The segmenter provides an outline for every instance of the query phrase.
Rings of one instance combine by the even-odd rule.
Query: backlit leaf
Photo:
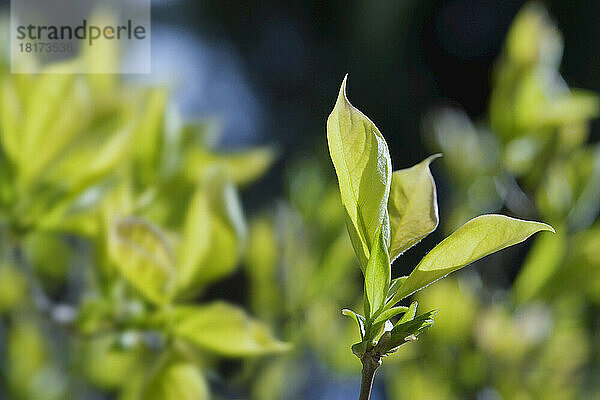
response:
[[[407,311],[403,316],[397,323],[397,325],[399,325],[407,322],[413,319],[414,319],[418,305],[418,302],[414,301],[415,302],[412,302],[408,310]]]
[[[365,318],[361,315],[351,310],[347,309],[343,309],[342,314],[351,318],[354,320],[359,328],[361,339],[363,339],[365,335]]]
[[[222,169],[226,176],[233,182],[239,185],[246,185],[251,183],[263,175],[274,161],[276,153],[271,147],[261,147],[245,150],[227,153],[215,153],[198,147],[187,153],[185,172],[190,179],[198,179],[204,172],[207,168],[211,168],[217,166]]]
[[[164,303],[168,301],[175,282],[176,270],[173,253],[163,234],[154,226],[142,220],[133,218],[126,218],[118,221],[114,224],[109,237],[110,254],[118,270],[125,279],[149,300],[156,303]]]
[[[376,325],[380,323],[383,323],[398,315],[398,314],[405,313],[409,310],[409,308],[404,306],[398,306],[384,311],[376,317],[374,321],[373,320],[373,325]]]
[[[437,312],[437,310],[433,310],[413,318],[406,322],[397,324],[393,329],[384,333],[375,347],[375,351],[382,354],[387,354],[395,352],[399,346],[409,342],[417,340],[417,336],[432,325],[434,323],[433,318]]]
[[[91,111],[89,87],[85,84],[81,78],[70,74],[46,74],[36,80],[34,95],[29,98],[24,107],[24,119],[21,142],[22,146],[20,172],[25,186],[29,185],[61,152],[70,141],[82,132],[82,130],[89,121]],[[65,109],[69,109],[69,112],[60,112]]]
[[[365,272],[364,280],[365,282],[365,296],[366,302],[365,311],[365,315],[370,318],[377,313],[384,306],[390,283],[391,270],[389,257],[386,244],[382,236],[381,230],[378,230],[375,237],[375,241]]]
[[[346,96],[346,79],[344,77],[335,106],[327,121],[327,135],[330,154],[337,174],[342,201],[346,214],[346,222],[352,243],[362,268],[366,267],[377,229],[381,226],[384,240],[388,243],[389,233],[389,219],[387,213],[387,207],[391,178],[391,163],[387,145],[382,135],[374,124],[362,113],[350,104]]]
[[[408,277],[409,276],[402,276],[398,278],[396,278],[391,281],[386,300],[386,304],[390,299],[394,298],[393,297]]]
[[[420,241],[435,229],[438,224],[438,212],[435,183],[429,169],[429,164],[441,155],[433,155],[413,167],[393,172],[388,207],[391,233],[390,246],[390,258],[393,260],[405,251]]]
[[[182,306],[174,308],[172,317],[170,321],[170,330],[174,335],[206,350],[228,357],[240,357],[251,356],[280,351],[287,349],[287,345],[277,340],[265,326],[249,317],[243,310],[235,306],[221,302],[217,302],[208,305],[196,306]]]
[[[396,302],[443,277],[477,260],[490,254],[523,241],[535,233],[541,231],[554,231],[552,227],[543,223],[521,220],[501,215],[490,214],[477,217],[469,221],[441,242],[430,252],[425,256],[413,271],[396,294],[392,302]]]

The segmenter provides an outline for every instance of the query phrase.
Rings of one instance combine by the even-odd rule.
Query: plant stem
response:
[[[361,388],[360,391],[359,400],[369,400],[376,370],[381,364],[381,359],[380,355],[370,351],[365,353],[361,359],[362,365],[363,365],[362,372]]]

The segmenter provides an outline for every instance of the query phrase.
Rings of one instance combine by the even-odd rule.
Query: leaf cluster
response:
[[[87,397],[76,390],[86,385],[71,385],[69,374],[59,367],[67,361],[90,385],[118,392],[122,399],[202,399],[210,397],[205,375],[218,357],[249,357],[286,350],[288,346],[276,338],[267,326],[248,315],[241,307],[221,301],[198,302],[206,288],[234,272],[246,250],[247,229],[237,189],[253,182],[271,165],[276,153],[270,146],[232,152],[217,151],[215,144],[218,132],[211,121],[184,121],[170,106],[169,93],[164,89],[125,85],[113,75],[52,74],[53,66],[39,75],[12,75],[4,65],[0,69],[0,252],[3,258],[0,268],[0,310],[7,318],[0,325],[8,331],[6,362],[8,373],[6,389],[10,398],[45,398]],[[76,275],[82,278],[78,294],[68,295],[69,304],[59,304],[53,297],[53,287],[63,290]],[[47,369],[58,375],[49,379],[60,383],[55,392],[27,385]],[[53,360],[51,349],[56,336],[75,356],[73,360],[61,353]],[[60,66],[63,73],[78,62],[106,62],[85,54]],[[42,326],[50,323],[52,335],[45,335]]]
[[[415,301],[409,308],[395,305],[415,292],[467,265],[492,253],[523,241],[536,232],[553,229],[546,224],[521,220],[501,215],[482,215],[467,222],[435,247],[422,259],[409,276],[391,280],[391,262],[434,230],[439,225],[435,184],[428,165],[438,156],[433,156],[410,168],[393,172],[387,144],[377,127],[363,114],[350,104],[346,96],[346,78],[344,78],[335,106],[327,122],[327,136],[330,154],[337,174],[349,234],[364,275],[364,315],[350,310],[344,310],[358,325],[362,341],[353,346],[353,351],[361,360],[365,354],[387,355],[402,345],[413,340],[433,323],[434,310],[417,316]]]

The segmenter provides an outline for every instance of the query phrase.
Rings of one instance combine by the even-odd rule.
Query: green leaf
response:
[[[201,400],[210,398],[208,386],[201,372],[195,365],[185,362],[177,362],[169,365],[158,374],[149,384],[144,391],[143,399],[152,400]]]
[[[245,244],[246,234],[246,225],[237,191],[222,172],[212,168],[201,183],[202,189],[207,196],[210,221],[210,233],[197,239],[206,242],[197,246],[206,246],[206,254],[199,253],[194,257],[187,261],[184,274],[178,282],[178,294],[185,297],[194,296],[207,285],[231,273],[236,268]],[[198,218],[206,218],[205,210],[194,211]],[[195,235],[197,234],[186,230],[186,235]],[[204,224],[207,222],[197,220],[196,223]],[[192,263],[194,259],[201,260],[196,264]],[[188,237],[184,239],[193,241],[196,239]],[[195,243],[190,243],[191,247]]]
[[[22,139],[20,132],[23,116],[22,103],[14,83],[10,76],[0,79],[0,141],[4,151],[14,164],[19,164],[20,146]]]
[[[250,282],[250,287],[248,291],[250,298],[251,309],[257,311],[261,317],[277,315],[283,306],[279,301],[282,289],[279,284],[278,268],[279,255],[278,238],[273,219],[268,216],[263,216],[254,219],[250,225],[248,235],[248,244],[244,264],[246,273]]]
[[[359,328],[361,339],[361,340],[364,339],[365,335],[365,318],[360,314],[356,313],[353,311],[349,309],[342,309],[342,314],[351,318],[354,320]]]
[[[101,126],[91,128],[83,134],[74,139],[63,149],[64,155],[56,159],[51,167],[47,168],[44,179],[59,187],[65,187],[67,194],[77,194],[111,173],[118,167],[129,154],[131,146],[131,134],[130,123],[131,117],[126,114],[107,118]]]
[[[163,365],[158,365],[158,369],[150,368],[148,374],[139,376],[138,379],[132,379],[121,395],[120,400],[207,400],[211,398],[208,385],[200,369],[192,363],[182,360],[174,360],[169,360]]]
[[[133,153],[133,160],[136,167],[135,173],[141,181],[150,183],[152,179],[156,179],[156,172],[159,168],[161,153],[161,149],[165,148],[165,111],[168,100],[168,93],[162,89],[154,89],[145,94],[146,101],[143,110],[135,127],[133,135],[135,144],[132,149]]]
[[[17,309],[29,300],[28,282],[24,272],[20,268],[5,261],[0,264],[0,313]]]
[[[410,168],[399,170],[393,172],[388,207],[391,233],[390,248],[390,258],[393,260],[435,230],[438,224],[438,210],[435,184],[429,168],[430,163],[441,155],[437,154],[429,157],[420,163]]]
[[[550,96],[551,100],[546,104],[544,104],[533,110],[531,118],[536,122],[541,125],[542,123],[553,126],[561,126],[585,122],[598,116],[600,106],[598,97],[594,94],[581,90],[573,90],[567,94],[560,96]]]
[[[184,222],[182,242],[178,254],[179,281],[186,283],[191,281],[196,270],[209,251],[210,247],[211,214],[209,198],[204,189],[200,186],[196,190],[190,201]]]
[[[20,174],[24,186],[31,184],[65,148],[71,140],[84,132],[84,128],[89,122],[93,108],[88,86],[83,82],[82,78],[72,74],[41,74],[36,80],[31,96],[24,106],[24,117],[21,143]],[[70,112],[60,112],[64,107],[70,107]]]
[[[391,343],[394,348],[400,345],[407,341],[407,337],[411,335],[417,336],[432,325],[434,324],[433,317],[437,314],[438,310],[433,310],[412,318],[408,321],[395,325],[391,332]]]
[[[395,351],[400,346],[404,344],[415,340],[418,335],[430,327],[434,324],[433,317],[437,314],[438,310],[433,310],[420,315],[406,322],[396,325],[391,331],[384,333],[384,334],[376,346],[376,351],[382,354],[387,354]]]
[[[382,135],[375,125],[362,113],[350,104],[346,96],[346,76],[342,83],[336,104],[327,121],[327,137],[330,154],[337,174],[341,196],[341,200],[345,210],[347,226],[351,240],[362,269],[366,267],[375,238],[375,233],[381,226],[384,240],[388,243],[389,235],[389,218],[387,214],[387,208],[391,179],[391,162],[387,145]]]
[[[181,306],[173,308],[170,320],[170,329],[172,334],[206,350],[228,357],[242,357],[253,356],[286,350],[288,346],[274,338],[266,326],[252,319],[241,309],[235,306],[220,302],[198,306]]]
[[[218,166],[231,181],[238,185],[246,185],[251,183],[262,176],[272,164],[276,157],[276,151],[270,147],[259,147],[245,150],[227,153],[215,153],[202,148],[194,148],[186,154],[185,165],[184,170],[189,179],[196,180],[201,177],[206,169]]]
[[[146,355],[145,350],[147,350],[143,344],[138,344],[128,348],[117,345],[120,335],[116,333],[109,333],[105,331],[105,334],[95,336],[91,339],[82,340],[78,347],[78,356],[81,360],[77,365],[82,376],[91,384],[104,390],[113,390],[118,389],[131,381],[132,374],[136,374],[140,369],[145,368],[145,363],[140,361]]]
[[[369,319],[378,313],[385,303],[390,283],[391,275],[391,270],[389,257],[386,244],[384,241],[381,230],[378,230],[375,237],[375,242],[365,272],[365,314]]]
[[[418,301],[413,301],[415,302],[412,302],[408,310],[403,316],[397,323],[396,325],[404,324],[405,323],[409,321],[414,319],[418,305]]]
[[[473,262],[490,254],[523,241],[535,233],[541,231],[554,231],[552,227],[544,223],[521,220],[501,215],[490,214],[477,217],[469,221],[441,242],[430,252],[426,255],[412,272],[389,304],[397,302],[418,290]]]
[[[425,329],[433,324],[433,317],[437,314],[438,310],[432,310],[418,316],[414,317],[414,316],[409,320],[405,322],[399,323],[395,325],[391,332],[393,338],[395,335],[399,336],[404,337],[411,334],[417,335]]]
[[[211,208],[215,215],[212,221],[213,229],[211,236],[211,251],[207,260],[207,264],[203,273],[202,281],[207,283],[221,278],[232,272],[236,267],[246,240],[247,227],[238,193],[235,187],[224,177],[219,173],[215,173],[208,179],[206,190],[212,194],[211,201]]]
[[[110,254],[120,274],[133,286],[137,289],[149,300],[155,303],[162,304],[168,302],[175,282],[176,270],[173,252],[165,238],[158,228],[143,220],[130,217],[119,220],[112,227],[109,238]]]
[[[393,279],[391,282],[386,299],[386,303],[390,301],[389,300],[393,298],[396,293],[408,277],[409,276],[401,276],[401,277]]]
[[[384,311],[376,317],[373,323],[374,326],[380,323],[384,323],[394,317],[398,315],[398,314],[405,313],[409,310],[409,308],[404,306],[398,306]]]

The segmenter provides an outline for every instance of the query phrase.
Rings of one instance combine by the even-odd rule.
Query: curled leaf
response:
[[[360,314],[356,313],[353,311],[349,309],[342,309],[342,314],[351,318],[356,322],[360,332],[361,340],[364,339],[365,335],[365,318]]]
[[[399,170],[393,172],[388,207],[391,233],[390,244],[390,258],[393,260],[435,230],[438,224],[438,210],[435,184],[428,165],[441,155],[437,154],[429,157],[420,163],[410,168]]]

